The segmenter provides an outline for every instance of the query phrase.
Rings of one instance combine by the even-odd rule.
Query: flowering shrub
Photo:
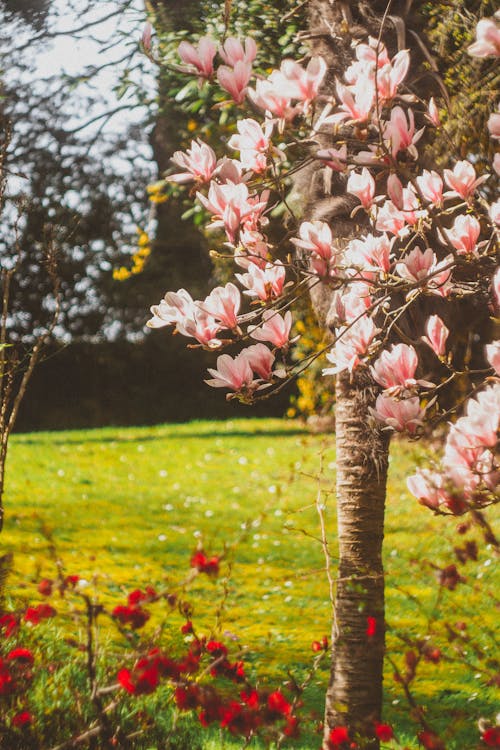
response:
[[[325,376],[365,369],[382,389],[372,412],[373,421],[392,431],[418,436],[426,424],[436,425],[449,411],[439,408],[440,390],[466,375],[487,378],[490,384],[476,395],[449,434],[441,464],[410,477],[407,485],[419,501],[435,511],[459,514],[497,500],[497,465],[494,455],[499,418],[498,341],[488,345],[482,367],[475,373],[461,363],[450,311],[474,298],[495,315],[500,307],[499,272],[495,272],[498,204],[486,205],[480,189],[488,179],[490,187],[496,173],[477,175],[473,160],[461,159],[445,170],[421,169],[419,147],[423,137],[442,130],[438,104],[432,97],[425,108],[405,88],[411,63],[407,49],[391,57],[382,42],[353,43],[355,60],[336,83],[335,96],[323,93],[326,65],[321,57],[312,57],[306,66],[287,59],[265,78],[253,70],[259,56],[254,40],[229,38],[222,47],[206,36],[196,44],[182,42],[178,51],[186,72],[221,86],[241,109],[248,104],[262,113],[260,120],[245,116],[235,121],[236,133],[227,142],[228,150],[239,152],[239,160],[228,154],[218,156],[211,146],[197,139],[186,152],[177,152],[172,158],[181,171],[166,177],[166,183],[192,184],[197,203],[210,218],[208,228],[222,233],[221,242],[244,273],[235,273],[235,280],[213,290],[205,300],[194,300],[185,289],[169,293],[152,309],[151,328],[170,326],[206,349],[218,351],[241,344],[238,354],[219,354],[206,384],[229,391],[226,397],[251,402],[281,388],[305,366],[293,356],[292,306],[305,287],[328,286],[334,298],[328,317],[335,337],[326,354],[332,366],[323,369]],[[342,179],[364,232],[340,249],[331,226],[323,220],[301,221],[288,241],[299,253],[298,261],[285,263],[273,255],[273,247],[265,232],[275,195],[267,186],[281,184],[282,192],[290,174],[299,167],[292,161],[292,147],[303,142],[306,137],[313,146],[311,157]],[[496,21],[487,18],[478,25],[478,41],[468,49],[472,56],[496,55]],[[433,353],[437,384],[417,374],[430,365],[426,348]],[[429,313],[421,329],[408,321],[419,318],[412,312],[424,302]],[[489,125],[492,138],[496,138],[494,115]],[[247,312],[243,307],[246,297],[252,301]],[[364,137],[351,139],[353,129]],[[326,137],[335,145],[324,149]],[[224,64],[215,67],[218,53]]]

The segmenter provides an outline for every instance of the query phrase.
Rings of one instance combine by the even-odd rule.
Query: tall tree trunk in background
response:
[[[330,680],[326,698],[324,747],[328,747],[328,737],[333,727],[348,726],[352,737],[357,733],[362,739],[362,747],[374,750],[380,746],[374,734],[374,723],[381,720],[384,646],[384,578],[382,552],[389,445],[388,434],[373,426],[370,416],[378,391],[367,374],[356,371],[338,375],[336,385],[336,426],[337,502],[339,561],[332,639],[332,656]],[[351,42],[355,39],[366,41],[368,33],[377,36],[384,7],[376,8],[377,4],[360,1],[311,0],[309,7],[309,26],[311,53],[323,56],[328,66],[326,87],[331,93],[335,83],[352,60]],[[304,218],[328,221],[340,248],[353,238],[364,230],[350,214],[357,201],[345,194],[345,180],[330,170],[316,166],[306,178],[308,193],[301,184],[298,189],[311,196]],[[311,289],[312,301],[320,321],[327,327],[331,293],[323,284]],[[324,141],[321,146],[332,145]]]
[[[208,291],[207,282],[210,276],[211,267],[206,241],[192,221],[182,221],[180,217],[183,211],[181,201],[168,201],[157,205],[156,212],[157,226],[154,243],[157,258],[161,260],[161,275],[165,282],[165,288],[172,289],[187,287],[194,296],[205,296]],[[170,99],[168,94],[169,84],[164,75],[160,72],[158,78],[158,89],[159,111],[150,138],[154,159],[157,165],[160,178],[171,165],[171,158],[174,152],[185,147],[180,144],[180,133],[186,128],[186,117]],[[183,0],[175,3],[170,0],[154,0],[150,5],[162,30],[179,30],[191,32],[195,26],[199,13],[200,0]]]

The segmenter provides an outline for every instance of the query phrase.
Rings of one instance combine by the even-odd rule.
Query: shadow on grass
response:
[[[289,437],[312,434],[307,428],[294,428],[292,429],[272,429],[244,430],[238,429],[234,430],[226,429],[197,432],[183,433],[183,431],[154,435],[117,436],[119,435],[95,437],[74,437],[70,434],[66,437],[47,438],[47,433],[41,433],[39,438],[32,433],[16,435],[16,441],[25,445],[36,445],[48,442],[53,445],[97,443],[137,443],[152,442],[173,439],[177,440],[192,439],[205,439],[237,437],[249,438],[258,437]]]

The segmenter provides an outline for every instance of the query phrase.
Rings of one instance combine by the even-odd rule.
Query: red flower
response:
[[[311,647],[314,652],[325,651],[328,649],[328,638],[324,635],[321,641],[313,641]]]
[[[15,715],[12,720],[12,726],[17,727],[23,727],[29,725],[33,723],[34,719],[33,715],[29,711],[25,710]]]
[[[299,730],[299,722],[298,718],[290,715],[287,716],[286,725],[283,729],[283,734],[289,737],[294,737],[292,738],[298,737],[300,733]]]
[[[243,703],[252,708],[256,709],[259,704],[259,696],[257,690],[251,690],[248,694],[244,691],[240,692],[240,697]]]
[[[182,627],[181,625],[181,633],[185,634],[189,634],[193,632],[193,626],[192,622],[188,620]]]
[[[0,658],[0,695],[5,695],[10,693],[15,689],[15,684],[13,678],[8,669]]]
[[[291,712],[291,704],[288,702],[280,691],[275,691],[268,696],[267,703],[268,707],[271,712],[280,714],[284,716],[288,716]]]
[[[376,618],[369,616],[367,618],[366,637],[370,638],[375,636],[377,631],[377,622]]]
[[[182,710],[187,710],[199,707],[199,687],[195,684],[191,684],[186,687],[177,687],[174,694],[176,705]]]
[[[0,616],[0,630],[3,630],[6,637],[9,638],[17,629],[19,624],[17,618],[12,614],[8,613]]]
[[[80,576],[76,575],[69,575],[65,577],[64,582],[64,587],[70,587],[75,588],[80,579]]]
[[[439,648],[433,648],[435,649],[431,649],[424,651],[424,656],[426,660],[435,663],[439,663],[439,662],[441,658],[441,652]]]
[[[112,616],[124,625],[129,624],[133,629],[137,629],[145,625],[145,623],[150,619],[150,613],[138,606],[117,605],[112,612]]]
[[[53,585],[53,581],[50,579],[42,579],[38,585],[38,589],[39,593],[45,596],[50,596],[52,593]]]
[[[227,656],[228,651],[226,646],[220,642],[214,641],[209,641],[206,646],[206,650],[215,658],[218,658],[222,656]]]
[[[208,575],[216,576],[219,572],[219,566],[220,558],[217,556],[213,556],[209,559],[203,550],[197,550],[192,556],[190,560],[190,565],[195,568],[200,572],[206,573]]]
[[[34,607],[28,607],[25,613],[24,617],[25,621],[31,623],[35,625],[39,624],[43,619],[47,619],[57,614],[56,610],[51,606],[47,604],[41,604]]]
[[[138,605],[142,602],[147,601],[152,601],[157,599],[157,594],[154,588],[148,586],[144,592],[138,589],[131,592],[128,596],[128,602],[129,606],[133,607]]]
[[[484,731],[481,736],[482,741],[489,747],[500,747],[500,727],[498,726],[493,728],[489,728]]]
[[[384,742],[387,742],[394,738],[394,734],[393,730],[391,726],[387,724],[383,724],[375,723],[375,734],[378,739]]]
[[[34,660],[34,656],[30,650],[25,648],[17,647],[9,652],[7,656],[7,660],[16,660],[30,664],[33,664]]]
[[[349,735],[347,727],[334,727],[330,732],[329,739],[329,743],[331,750],[336,750],[341,747],[343,743],[349,742]]]
[[[453,564],[448,566],[443,569],[439,570],[437,575],[439,584],[449,589],[450,590],[454,590],[459,583],[463,583],[466,579],[459,574],[456,565]]]

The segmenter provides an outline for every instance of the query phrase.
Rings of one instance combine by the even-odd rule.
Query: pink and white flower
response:
[[[391,252],[395,238],[389,239],[386,233],[377,236],[370,233],[361,239],[351,240],[348,246],[347,253],[347,262],[355,268],[360,270],[362,275],[368,271],[368,278],[373,272],[385,274],[389,271],[391,262]]]
[[[293,99],[306,103],[310,102],[316,98],[325,75],[327,68],[325,60],[321,57],[312,57],[305,69],[298,63],[291,59],[283,60],[280,67],[279,74],[276,75],[276,83],[281,86],[285,95]]]
[[[284,266],[279,260],[274,263],[267,263],[263,269],[253,263],[249,265],[247,274],[235,274],[237,278],[246,289],[245,294],[251,297],[256,297],[265,302],[269,301],[278,297],[282,294],[286,275],[286,271]]]
[[[424,170],[422,174],[416,178],[417,185],[423,198],[431,204],[437,207],[441,207],[443,203],[443,181],[441,177],[437,172],[433,171]]]
[[[262,315],[262,319],[263,323],[259,326],[248,326],[249,333],[252,338],[258,341],[269,342],[278,348],[285,348],[289,345],[289,340],[292,323],[292,315],[290,311],[287,311],[284,316],[272,310],[265,310]]]
[[[177,51],[182,61],[191,66],[198,75],[209,79],[213,73],[213,60],[216,54],[217,50],[215,43],[209,36],[200,38],[196,47],[184,40],[180,43]]]
[[[379,331],[376,327],[372,319],[368,315],[364,315],[358,320],[357,320],[347,327],[336,330],[337,339],[333,351],[327,354],[326,358],[335,365],[333,368],[327,368],[323,369],[323,375],[329,375],[338,373],[347,370],[352,373],[355,368],[362,363],[364,356],[369,353],[370,347]]]
[[[277,79],[280,71],[275,71],[265,80],[257,80],[255,89],[249,88],[247,93],[249,98],[257,107],[274,116],[284,123],[293,119],[298,113],[300,108],[293,107],[291,103],[291,97],[283,91]]]
[[[352,172],[351,173],[348,179],[346,188],[348,192],[356,196],[360,201],[362,206],[368,211],[373,204],[375,195],[375,182],[373,177],[367,168],[365,166],[360,173]]]
[[[227,354],[223,354],[218,357],[216,363],[216,369],[208,368],[208,372],[214,377],[205,381],[209,386],[218,388],[222,387],[230,389],[232,391],[239,392],[254,385],[253,372],[244,350],[234,358]]]
[[[390,121],[383,124],[383,133],[384,137],[390,144],[392,155],[395,159],[399,151],[407,151],[415,160],[418,156],[418,152],[415,145],[419,140],[423,134],[425,127],[415,132],[415,125],[413,112],[410,108],[407,113],[399,106],[395,106],[391,111]]]
[[[399,432],[407,432],[413,436],[421,425],[422,427],[425,410],[421,408],[418,396],[402,399],[397,399],[391,396],[384,394],[380,394],[377,398],[375,408],[371,410],[374,417],[388,427]]]
[[[270,149],[270,138],[273,128],[273,123],[268,120],[265,125],[264,130],[260,124],[251,118],[237,121],[238,135],[233,135],[228,142],[229,147],[234,149],[240,151],[240,158],[243,168],[252,170],[257,173],[265,171],[267,164],[266,152]]]
[[[446,342],[449,334],[449,330],[438,315],[433,315],[428,318],[425,329],[427,335],[422,337],[422,339],[434,352],[439,357],[444,357],[446,350]]]
[[[424,381],[417,381],[414,376],[418,365],[418,357],[416,351],[412,345],[401,344],[393,345],[390,350],[384,350],[371,368],[371,373],[376,382],[385,389],[395,392],[405,389],[410,389],[414,388],[418,385],[430,386],[431,384]]]
[[[219,53],[225,64],[230,67],[234,67],[238,61],[242,61],[246,63],[252,63],[256,57],[257,51],[257,46],[254,40],[250,37],[246,37],[243,44],[239,39],[232,37],[228,37],[222,46],[219,47]]]
[[[489,56],[500,57],[500,29],[493,18],[483,18],[478,23],[476,27],[476,41],[467,48],[469,55],[480,58]]]
[[[243,350],[253,372],[265,381],[271,380],[273,374],[272,369],[275,359],[275,355],[264,343],[259,343],[250,346]]]
[[[316,220],[311,222],[302,222],[299,228],[299,238],[292,238],[291,242],[298,247],[307,251],[314,253],[326,261],[330,261],[337,251],[334,249],[331,227],[325,222]]]
[[[500,105],[497,112],[492,112],[488,120],[487,126],[490,134],[491,138],[496,139],[500,139]]]
[[[183,183],[194,181],[201,183],[205,183],[210,181],[217,167],[217,158],[212,148],[200,140],[193,140],[191,143],[191,148],[185,152],[177,151],[173,154],[171,161],[185,170],[183,172],[170,175],[166,178],[168,182]]]
[[[486,352],[486,356],[489,363],[493,368],[498,376],[500,376],[500,340],[496,340],[485,346]]]
[[[416,474],[409,477],[406,479],[408,489],[418,500],[423,505],[433,510],[437,510],[442,504],[445,504],[449,497],[444,488],[444,479],[442,474],[425,469],[419,469]]]
[[[473,215],[463,215],[457,216],[451,229],[445,230],[448,239],[459,255],[469,255],[478,256],[477,243],[481,230],[479,222]]]
[[[331,148],[327,149],[321,149],[315,153],[315,157],[321,160],[325,165],[330,167],[334,172],[344,172],[347,167],[347,147],[344,143],[340,149]]]
[[[238,324],[237,316],[241,303],[241,296],[237,287],[230,282],[223,287],[216,287],[199,306],[215,319],[222,327],[232,330],[237,328]]]
[[[241,104],[246,97],[248,84],[252,74],[252,67],[250,63],[241,60],[235,63],[233,68],[223,65],[219,66],[217,70],[217,79],[221,88],[228,92],[237,104]]]
[[[458,196],[467,201],[474,192],[478,186],[488,179],[488,175],[484,175],[476,179],[476,173],[472,164],[468,160],[463,160],[456,163],[453,170],[445,169],[444,174],[445,182],[452,190],[444,194],[451,197]]]
[[[148,321],[146,325],[151,328],[158,328],[175,324],[184,318],[193,316],[196,307],[196,303],[185,289],[181,289],[176,292],[167,292],[163,300],[157,305],[150,307],[154,317]]]

